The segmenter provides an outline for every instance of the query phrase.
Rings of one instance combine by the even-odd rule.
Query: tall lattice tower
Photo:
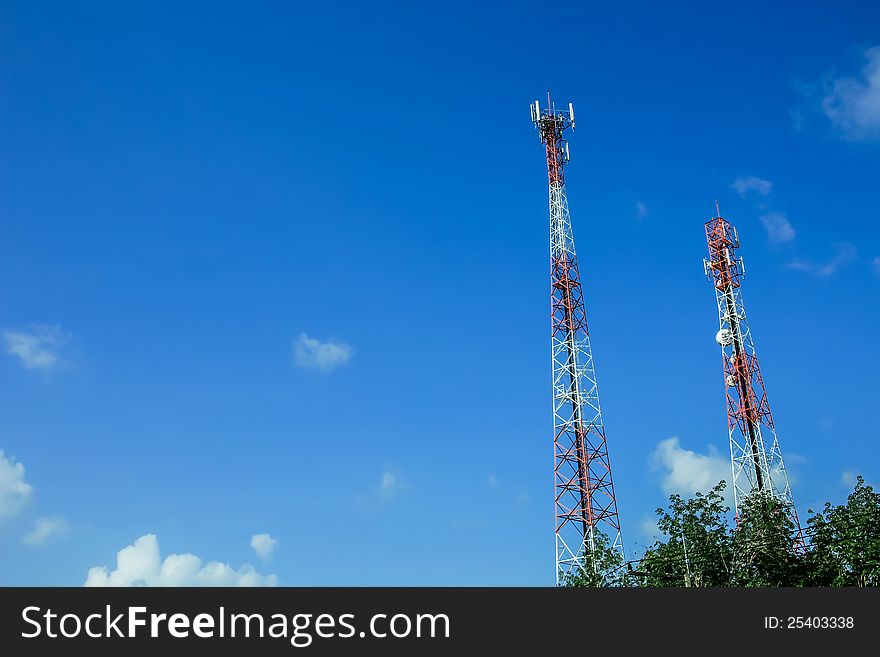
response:
[[[778,497],[787,504],[792,519],[798,529],[796,543],[803,544],[803,536],[793,502],[791,490],[748,322],[740,288],[745,271],[743,260],[736,255],[739,244],[737,230],[721,216],[716,203],[716,216],[705,224],[709,256],[704,262],[704,270],[715,291],[720,326],[715,338],[722,352],[735,507],[738,515],[743,498],[755,491],[766,491]]]
[[[604,534],[612,548],[623,554],[618,513],[594,366],[564,179],[564,166],[569,162],[569,149],[563,134],[566,129],[574,129],[574,112],[570,103],[567,111],[557,111],[548,94],[547,108],[541,108],[537,100],[531,107],[532,119],[545,146],[549,181],[551,326],[554,452],[556,573],[557,586],[580,570],[594,569],[593,551]]]

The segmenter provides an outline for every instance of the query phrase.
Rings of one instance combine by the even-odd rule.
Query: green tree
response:
[[[783,501],[770,493],[758,491],[746,497],[741,504],[738,522],[732,534],[734,561],[731,585],[743,587],[761,587],[796,586],[802,583],[804,565],[799,552],[795,548],[794,538],[797,529]]]
[[[729,584],[732,550],[727,520],[729,508],[725,503],[723,495],[726,483],[722,481],[706,494],[696,493],[694,497],[686,499],[676,494],[670,496],[668,510],[657,508],[658,521],[657,526],[666,538],[657,541],[647,549],[639,565],[643,585],[665,587],[690,585],[708,587],[724,586]]]
[[[589,563],[564,579],[561,585],[583,587],[610,587],[639,585],[661,587],[702,586],[765,587],[790,586],[880,586],[880,495],[859,476],[846,504],[834,506],[827,502],[821,512],[811,512],[805,532],[809,545],[801,550],[795,542],[797,528],[785,503],[768,492],[756,492],[742,500],[736,527],[729,528],[730,512],[724,501],[725,482],[721,482],[705,495],[698,493],[688,500],[679,495],[670,495],[668,509],[657,509],[657,526],[664,536],[645,551],[634,573],[605,534],[597,533]]]
[[[806,558],[807,568],[806,584],[812,586],[880,586],[880,495],[859,476],[853,492],[849,495],[846,505],[832,506],[828,501],[821,512],[812,512],[808,522],[811,539],[811,548]]]
[[[619,550],[613,548],[610,540],[607,535],[601,532],[594,532],[594,548],[588,556],[588,563],[571,572],[562,580],[561,585],[569,587],[613,587],[626,586],[628,583],[624,560]]]

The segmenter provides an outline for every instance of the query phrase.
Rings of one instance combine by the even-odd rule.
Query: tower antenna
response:
[[[564,180],[564,167],[569,161],[568,145],[563,136],[565,130],[573,126],[573,108],[557,112],[551,102],[548,91],[548,107],[542,110],[536,100],[531,113],[545,149],[549,184],[551,328],[552,380],[555,510],[556,584],[566,584],[571,577],[583,572],[597,570],[596,549],[606,546],[624,555],[612,474],[599,398],[591,344]]]
[[[741,282],[745,274],[744,261],[735,254],[740,245],[736,229],[719,214],[716,200],[716,216],[705,224],[709,256],[704,262],[704,270],[715,291],[719,320],[719,329],[715,338],[721,349],[729,435],[732,473],[732,483],[737,519],[744,499],[753,492],[767,492],[781,500],[797,530],[795,544],[802,549],[804,545],[804,537],[793,501],[792,494],[748,321],[741,292]]]

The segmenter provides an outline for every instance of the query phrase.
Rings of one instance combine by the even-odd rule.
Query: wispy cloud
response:
[[[875,273],[879,275],[880,275],[880,256],[873,258],[872,263],[872,267]]]
[[[723,479],[729,484],[725,491],[730,492],[731,467],[728,459],[720,454],[714,446],[710,445],[706,454],[701,454],[681,447],[679,437],[672,437],[658,442],[651,458],[651,463],[654,469],[662,473],[661,485],[665,494],[691,495],[697,492],[706,493]]]
[[[845,139],[852,141],[866,141],[880,138],[880,45],[864,50],[865,63],[859,75],[852,77],[832,77],[825,83],[825,94],[821,100],[821,110]]]
[[[773,242],[787,242],[793,240],[796,234],[795,230],[783,212],[770,212],[759,217],[761,222],[765,229],[769,239]]]
[[[382,473],[379,486],[379,492],[382,497],[389,499],[405,487],[399,476],[389,471],[386,471]]]
[[[43,544],[54,538],[66,535],[70,530],[69,523],[61,516],[55,516],[37,519],[31,532],[24,536],[22,540],[23,544],[34,546]]]
[[[278,545],[279,541],[273,538],[267,533],[253,535],[251,538],[250,546],[264,563],[268,562],[271,558],[274,551]]]
[[[841,475],[841,481],[844,486],[851,488],[855,486],[857,478],[857,473],[853,471],[843,471]]]
[[[42,324],[36,324],[24,330],[3,330],[3,340],[7,353],[20,359],[25,368],[47,372],[65,365],[66,361],[61,357],[61,349],[70,341],[71,335],[59,326],[53,326]]]
[[[790,269],[805,272],[818,277],[828,277],[837,272],[840,268],[853,261],[857,258],[857,248],[851,244],[844,242],[833,244],[833,256],[827,261],[818,263],[808,260],[795,260],[786,265]]]
[[[648,215],[648,209],[646,205],[641,201],[636,201],[635,206],[636,219],[645,219]]]
[[[389,472],[384,472],[382,475],[380,487],[383,490],[391,490],[398,486],[396,476]]]
[[[118,587],[141,586],[155,587],[176,586],[277,586],[276,575],[262,576],[247,564],[236,570],[226,563],[212,561],[203,565],[202,560],[193,554],[172,554],[162,560],[156,534],[146,534],[117,553],[116,568],[112,570],[104,566],[93,567],[89,570],[84,587]]]
[[[0,450],[0,520],[17,515],[29,502],[33,493],[33,487],[26,481],[24,465],[11,457],[6,457],[3,450]]]
[[[640,523],[640,529],[644,537],[648,539],[652,539],[656,537],[661,533],[658,526],[658,521],[656,517],[645,517]]]
[[[771,242],[780,243],[792,241],[796,236],[796,231],[784,212],[776,211],[767,211],[759,218]],[[773,185],[771,181],[754,176],[738,176],[730,186],[744,199],[752,192],[764,198],[768,197],[772,191]],[[761,210],[766,210],[766,204],[759,202],[758,206]]]
[[[763,197],[767,197],[772,190],[772,182],[768,180],[753,176],[738,176],[730,186],[744,199],[752,190]]]
[[[324,341],[312,338],[303,332],[292,345],[295,364],[300,367],[315,369],[325,373],[331,372],[339,367],[346,365],[350,362],[353,351],[351,346],[346,343],[332,339]]]

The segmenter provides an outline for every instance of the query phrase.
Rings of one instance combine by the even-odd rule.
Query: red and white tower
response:
[[[617,507],[596,378],[564,179],[564,166],[569,162],[569,149],[563,134],[566,129],[574,129],[574,113],[571,103],[566,111],[557,111],[548,96],[548,106],[542,109],[537,100],[531,107],[532,119],[545,146],[549,181],[552,385],[553,391],[556,572],[556,585],[563,583],[569,575],[596,568],[592,556],[601,532],[607,537],[612,548],[623,553]]]
[[[732,485],[737,516],[744,498],[756,490],[774,494],[785,503],[798,530],[797,543],[802,544],[803,538],[793,501],[792,494],[747,318],[740,287],[745,271],[743,260],[736,255],[739,241],[736,229],[716,211],[717,216],[704,224],[710,257],[704,261],[705,273],[715,290],[719,319],[719,329],[715,338],[722,352],[732,471]]]

